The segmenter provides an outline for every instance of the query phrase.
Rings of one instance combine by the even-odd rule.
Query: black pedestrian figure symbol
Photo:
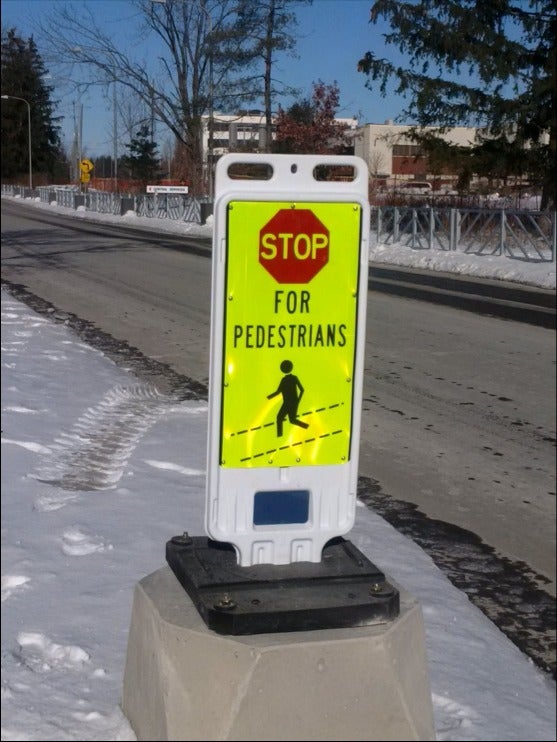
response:
[[[297,419],[297,412],[299,403],[304,392],[304,390],[297,376],[292,374],[293,364],[290,360],[284,360],[280,365],[280,370],[285,374],[282,379],[276,391],[268,395],[266,399],[270,399],[282,393],[283,402],[278,412],[276,420],[277,428],[277,437],[281,437],[283,433],[283,422],[287,416],[290,423],[305,429],[309,427],[308,424]]]

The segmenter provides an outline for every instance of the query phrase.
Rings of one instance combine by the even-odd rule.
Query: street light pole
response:
[[[11,99],[20,101],[25,103],[27,107],[28,115],[28,148],[29,170],[29,187],[32,191],[33,186],[32,183],[32,147],[31,124],[31,108],[29,102],[25,99],[16,96],[6,95],[1,95],[1,99]]]

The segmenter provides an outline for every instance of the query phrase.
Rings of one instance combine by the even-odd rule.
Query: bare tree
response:
[[[387,164],[385,155],[381,152],[373,151],[368,154],[366,158],[368,166],[370,173],[374,178],[378,178],[380,174],[384,172]]]
[[[193,171],[189,175],[193,194],[203,193],[203,119],[218,99],[218,91],[231,83],[228,66],[214,52],[212,37],[218,29],[230,23],[234,15],[236,0],[135,0],[129,4],[135,13],[128,21],[130,32],[127,38],[129,52],[97,22],[95,3],[78,5],[72,4],[56,7],[42,31],[48,43],[50,57],[58,59],[58,64],[75,71],[75,65],[79,66],[81,75],[92,84],[104,85],[117,82],[119,88],[125,88],[151,112],[152,117],[167,127],[182,146]],[[155,58],[136,56],[154,36],[159,42],[160,54]],[[135,29],[136,38],[131,37]]]
[[[211,148],[213,113],[217,105],[225,112],[236,112],[250,102],[263,101],[266,118],[266,146],[270,148],[272,137],[272,99],[274,95],[297,93],[273,78],[272,70],[278,53],[293,53],[296,38],[290,33],[296,22],[293,7],[313,0],[130,0],[128,7],[134,11],[126,21],[126,48],[97,21],[97,8],[95,2],[57,6],[41,30],[47,41],[51,58],[67,72],[75,72],[84,85],[108,85],[117,83],[119,91],[126,90],[151,113],[151,131],[158,120],[175,136],[178,160],[188,171],[178,174],[190,181],[193,194],[205,192],[203,157],[204,116],[209,122],[209,149]],[[141,50],[154,40],[158,43],[159,55],[139,57]]]
[[[294,56],[296,40],[291,31],[298,22],[293,8],[297,5],[310,5],[314,0],[238,0],[237,17],[231,33],[238,43],[235,50],[227,50],[230,59],[237,61],[241,68],[254,68],[253,74],[242,76],[242,83],[244,98],[253,100],[258,99],[263,100],[265,119],[265,150],[271,152],[273,119],[272,100],[276,94],[294,96],[300,94],[299,89],[286,85],[276,78],[273,73],[275,60],[278,53],[286,53]]]
[[[145,102],[139,99],[128,88],[122,92],[118,93],[116,105],[120,131],[119,140],[119,144],[129,142],[134,134],[141,126],[146,125],[151,126],[151,113]]]

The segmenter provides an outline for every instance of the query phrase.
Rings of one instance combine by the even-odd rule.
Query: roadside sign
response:
[[[82,159],[79,166],[80,168],[80,183],[89,183],[91,179],[91,174],[94,168],[94,164],[88,159]]]
[[[276,155],[224,155],[217,164],[214,238],[206,528],[210,538],[234,545],[241,566],[263,563],[284,564],[300,561],[320,561],[322,548],[329,539],[349,532],[355,516],[367,288],[369,215],[366,165],[360,158]],[[269,180],[238,179],[229,175],[229,168],[236,163],[268,163],[274,172]],[[321,165],[351,167],[354,176],[351,181],[318,181],[314,174]]]
[[[220,466],[228,467],[314,466],[348,461],[350,457],[353,380],[355,359],[361,211],[358,203],[280,202],[259,202],[235,200],[228,203],[226,290],[227,302],[225,312]],[[246,245],[254,245],[250,259],[246,255]]]
[[[80,163],[80,170],[82,174],[89,174],[93,171],[94,167],[94,164],[88,159],[83,159]]]
[[[175,186],[153,185],[146,185],[146,193],[167,194],[187,194],[189,190],[189,186]]]

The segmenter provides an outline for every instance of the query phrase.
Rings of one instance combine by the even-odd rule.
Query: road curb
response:
[[[508,282],[467,276],[457,276],[448,273],[410,268],[372,265],[369,272],[368,286],[370,290],[447,305],[457,308],[528,323],[552,329],[556,328],[556,291]]]

